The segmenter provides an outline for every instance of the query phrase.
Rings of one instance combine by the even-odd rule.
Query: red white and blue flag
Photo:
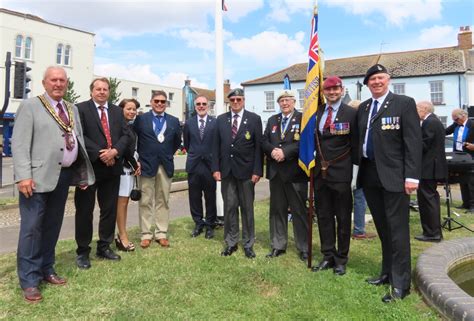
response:
[[[225,0],[222,0],[222,11],[227,11],[227,6],[226,8]]]

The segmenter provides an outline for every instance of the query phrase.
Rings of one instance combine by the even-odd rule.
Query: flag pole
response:
[[[313,224],[314,202],[314,166],[310,171],[310,179],[309,196],[309,200],[308,215],[307,220],[308,218],[308,225],[309,229],[308,234],[308,259],[307,264],[308,268],[312,268],[312,244],[313,228]]]

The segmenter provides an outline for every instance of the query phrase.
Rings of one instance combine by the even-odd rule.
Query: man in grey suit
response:
[[[15,178],[20,193],[19,202],[21,222],[17,255],[18,276],[25,300],[29,302],[38,302],[43,299],[38,287],[41,281],[56,285],[66,285],[66,280],[56,274],[54,267],[55,259],[55,249],[62,223],[64,211],[70,185],[76,185],[84,189],[93,184],[95,179],[91,164],[86,153],[77,107],[63,100],[67,87],[67,76],[65,70],[59,67],[48,67],[45,72],[43,82],[45,94],[23,101],[18,110],[13,134],[12,147]]]

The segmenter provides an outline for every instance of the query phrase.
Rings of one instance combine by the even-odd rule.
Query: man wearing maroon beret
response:
[[[344,92],[341,79],[332,75],[325,80],[323,86],[323,92],[327,102],[317,111],[316,120],[315,145],[316,153],[315,182],[315,189],[316,209],[323,260],[311,270],[315,272],[333,268],[334,273],[341,276],[346,273],[351,233],[352,192],[351,187],[353,163],[357,162],[358,139],[356,118],[357,111],[342,102],[342,96]]]

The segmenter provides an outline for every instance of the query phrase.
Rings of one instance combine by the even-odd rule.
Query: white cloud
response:
[[[276,62],[294,63],[299,62],[304,62],[307,58],[306,50],[302,43],[304,32],[299,32],[292,38],[286,34],[270,31],[265,31],[249,38],[245,38],[236,40],[232,40],[228,42],[229,47],[236,53],[241,56],[253,58],[260,63],[264,63],[268,64]]]
[[[109,77],[113,77],[121,79],[152,84],[156,84],[180,88],[184,86],[184,80],[188,78],[191,79],[193,86],[204,88],[208,88],[208,84],[200,82],[196,78],[191,78],[188,74],[180,72],[171,72],[160,76],[153,72],[151,65],[146,64],[142,65],[138,64],[122,65],[114,63],[109,63],[105,64],[96,64],[94,67],[94,74]]]
[[[313,5],[312,1],[304,0],[273,0],[269,3],[270,7],[270,12],[267,16],[268,20],[280,22],[290,22],[292,14],[300,12],[304,12],[308,14],[308,15],[312,13],[312,9]]]
[[[375,16],[379,15],[390,24],[398,26],[402,26],[407,22],[413,21],[420,22],[437,19],[441,18],[442,5],[441,4],[442,0],[386,0],[382,1],[378,0],[323,0],[324,4],[331,7],[342,7],[348,12],[357,15],[367,16],[368,15]]]
[[[223,12],[223,17],[233,22],[238,22],[242,18],[246,16],[250,13],[259,9],[263,8],[264,4],[264,0],[227,0],[226,3],[228,10],[227,12]]]
[[[441,26],[437,25],[429,28],[422,29],[418,39],[419,46],[423,48],[429,48],[444,47],[457,44],[456,40],[458,32],[456,28],[447,25]]]

